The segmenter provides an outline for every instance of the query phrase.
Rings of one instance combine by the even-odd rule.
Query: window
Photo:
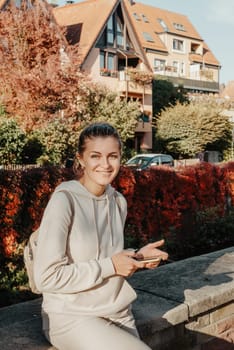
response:
[[[112,45],[113,45],[114,41],[114,31],[113,16],[111,16],[108,21],[107,24],[107,44]]]
[[[81,24],[79,22],[78,24],[68,25],[66,28],[66,35],[65,33],[66,38],[70,45],[74,45],[78,43],[79,43],[80,39],[81,28]]]
[[[172,166],[174,165],[174,161],[172,157],[168,155],[167,157],[167,155],[163,155],[161,159],[161,164],[164,165]]]
[[[182,24],[177,23],[173,23],[173,24],[175,28],[176,29],[182,31],[186,31],[184,25]]]
[[[143,21],[147,23],[149,23],[149,21],[147,17],[143,14],[142,15]]]
[[[123,34],[122,30],[121,25],[118,20],[117,25],[117,44],[118,48],[120,45],[122,48],[124,43],[123,38]]]
[[[184,52],[184,41],[182,40],[177,39],[173,39],[173,50],[180,51],[180,52]]]
[[[138,13],[133,13],[134,18],[138,21],[140,21],[140,17],[136,14]]]
[[[103,68],[105,68],[105,52],[101,51],[100,52],[100,66],[101,70]]]
[[[165,69],[166,61],[164,60],[158,59],[154,59],[154,70],[155,72],[160,71],[164,71]]]
[[[154,42],[154,40],[150,34],[146,32],[143,32],[143,36],[146,41],[150,42]]]
[[[185,64],[186,63],[182,62],[180,64],[180,75],[185,75]]]
[[[178,61],[173,61],[174,72],[177,73],[178,73],[178,69],[179,65]]]
[[[165,31],[167,32],[168,30],[168,28],[165,22],[163,21],[165,20],[159,19],[158,20],[158,21],[164,30]]]
[[[154,158],[153,158],[151,162],[151,165],[160,165],[160,157],[158,156]]]
[[[18,8],[20,8],[22,5],[23,1],[21,0],[17,0],[13,1],[13,4]],[[33,6],[31,1],[26,1],[24,4],[25,7],[25,4],[27,9],[31,9]]]
[[[200,49],[200,45],[196,43],[191,43],[191,52],[194,53],[199,53]]]
[[[100,52],[100,68],[101,70],[105,69],[109,71],[111,71],[115,70],[115,58],[116,58],[115,54],[109,52],[101,51]]]
[[[107,69],[112,70],[114,70],[114,61],[115,55],[111,53],[106,53],[108,54],[107,57]]]
[[[123,24],[118,16],[114,15],[109,18],[109,19],[107,23],[104,36],[104,40],[99,40],[98,44],[100,48],[107,47],[121,47],[123,48],[125,44],[124,41],[125,40],[123,30]]]

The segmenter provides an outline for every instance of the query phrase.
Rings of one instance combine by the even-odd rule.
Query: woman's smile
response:
[[[120,165],[120,149],[118,141],[112,136],[102,137],[101,136],[86,140],[86,145],[85,150],[79,158],[80,163],[83,168],[83,175],[80,181],[90,192],[96,195],[100,195],[105,191],[105,187],[113,181],[119,171]]]

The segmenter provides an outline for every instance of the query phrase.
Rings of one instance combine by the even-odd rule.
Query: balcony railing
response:
[[[105,76],[111,77],[119,79],[118,90],[121,91],[127,91],[131,92],[148,94],[152,94],[151,84],[143,81],[147,78],[146,74],[150,74],[151,73],[142,72],[142,82],[140,82],[140,71],[135,70],[134,72],[139,73],[136,80],[136,76],[129,74],[128,70],[117,71],[113,71],[105,69],[100,70],[100,75]],[[153,78],[160,79],[166,79],[171,82],[176,86],[183,85],[184,88],[190,90],[206,91],[208,92],[219,93],[219,83],[217,82],[197,79],[180,77],[176,76],[175,67],[167,66],[171,68],[164,71],[157,71]],[[207,74],[207,70],[205,73]]]
[[[132,93],[130,92],[134,93],[142,95],[142,94],[147,95],[152,95],[152,87],[148,85],[146,86],[142,86],[137,84],[133,82],[128,80],[124,81],[122,81],[120,80],[118,84],[118,91],[123,92],[127,92]]]
[[[152,79],[153,77],[152,73],[147,73],[149,72],[142,71],[135,69],[124,69],[126,70],[119,71],[119,91],[127,91],[135,93],[144,94],[152,94]]]
[[[117,78],[118,76],[118,71],[112,70],[110,70],[106,68],[102,68],[101,70],[100,68],[100,75],[103,76],[107,76]]]
[[[158,74],[154,76],[157,79],[163,79],[167,78],[167,80],[171,82],[176,86],[183,85],[184,88],[187,89],[192,90],[207,91],[217,93],[219,92],[219,83],[217,82],[205,81],[201,80],[191,79],[179,77],[171,76],[167,76],[159,74]]]

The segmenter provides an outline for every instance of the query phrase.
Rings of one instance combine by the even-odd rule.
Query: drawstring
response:
[[[110,203],[108,195],[106,193],[107,207],[107,222],[110,234],[111,242],[111,246],[113,246],[113,235],[112,230],[110,216],[111,218],[110,211]]]
[[[111,223],[111,214],[110,205],[111,203],[109,198],[107,194],[105,195],[107,210],[107,226],[109,230],[110,236],[110,245],[113,246],[113,235]],[[92,202],[92,206],[94,222],[95,226],[97,242],[97,252],[96,256],[97,260],[99,258],[100,250],[100,245],[98,231],[97,221],[96,216],[95,199],[91,198]]]
[[[99,238],[98,233],[96,218],[95,209],[95,205],[94,200],[95,199],[91,198],[92,203],[93,213],[95,228],[96,232],[97,244],[97,248],[96,259],[98,259],[99,258],[100,250]]]

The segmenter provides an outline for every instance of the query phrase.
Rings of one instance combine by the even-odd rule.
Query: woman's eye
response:
[[[98,159],[100,156],[96,154],[94,154],[90,156],[92,157],[90,158],[94,159]]]
[[[117,159],[118,157],[118,156],[114,154],[115,155],[110,155],[110,158],[113,159]]]

